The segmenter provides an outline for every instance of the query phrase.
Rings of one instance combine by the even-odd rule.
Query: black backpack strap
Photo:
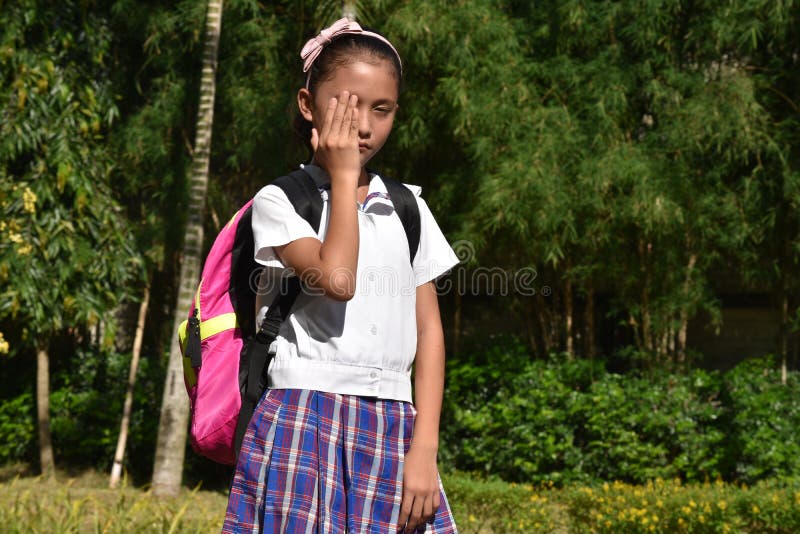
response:
[[[321,194],[313,178],[303,170],[295,170],[288,175],[277,178],[272,183],[282,189],[294,207],[296,212],[308,222],[315,231],[319,229],[322,209],[323,204]]]
[[[421,229],[419,208],[414,194],[403,184],[393,179],[380,175],[387,189],[389,196],[402,223],[407,237],[410,254],[410,260],[412,265],[419,246]]]
[[[234,443],[237,459],[245,432],[254,412],[255,408],[267,386],[266,371],[270,360],[269,347],[277,337],[281,325],[285,320],[301,290],[301,285],[298,276],[281,278],[281,290],[271,304],[261,324],[258,332],[246,348],[248,371],[246,386],[242,396],[242,404],[237,421]]]
[[[266,372],[270,361],[269,347],[277,337],[281,325],[285,320],[302,288],[299,278],[295,276],[281,278],[281,289],[272,302],[255,336],[249,340],[245,349],[245,360],[247,368],[247,377],[242,394],[242,404],[239,414],[234,440],[234,449],[238,457],[245,432],[256,407],[267,386]],[[322,207],[322,198],[314,180],[306,172],[297,170],[272,182],[284,191],[297,212],[315,229],[319,229]]]

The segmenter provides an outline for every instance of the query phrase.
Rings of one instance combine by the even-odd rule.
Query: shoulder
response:
[[[254,202],[260,199],[275,200],[283,201],[284,200],[288,202],[288,198],[285,192],[282,188],[277,185],[271,183],[263,187],[258,191],[254,197]]]
[[[417,197],[421,199],[421,195],[422,189],[420,186],[412,184],[403,183],[402,185],[403,185],[408,189]]]

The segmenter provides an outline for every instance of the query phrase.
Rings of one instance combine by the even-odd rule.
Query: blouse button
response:
[[[378,375],[376,371],[371,371],[369,376],[374,379],[377,378]]]

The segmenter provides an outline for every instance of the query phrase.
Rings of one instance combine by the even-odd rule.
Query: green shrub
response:
[[[608,372],[601,361],[570,360],[564,355],[553,355],[546,361],[533,359],[523,344],[513,338],[496,338],[489,349],[449,363],[442,423],[442,462],[452,468],[499,476],[508,481],[540,483],[546,481],[562,483],[614,481],[641,483],[651,479],[677,477],[690,483],[720,478],[751,483],[770,477],[800,478],[800,440],[795,430],[800,427],[800,373],[790,371],[787,385],[782,385],[772,360],[754,360],[743,363],[725,375],[699,369],[676,373],[651,368],[645,375],[634,371],[622,375]]]
[[[24,393],[14,398],[0,402],[0,465],[18,461],[30,460],[35,444],[35,424],[33,416],[33,402],[31,393]]]
[[[729,396],[732,414],[731,437],[738,452],[734,476],[738,479],[748,483],[772,477],[785,478],[800,477],[800,400],[800,374],[796,372],[788,373],[786,385],[782,384],[779,370],[770,356],[762,359],[755,359],[744,362],[725,375],[725,382]]]

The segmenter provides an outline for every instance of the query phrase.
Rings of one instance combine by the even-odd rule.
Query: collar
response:
[[[381,215],[391,215],[394,211],[394,207],[389,196],[385,185],[379,174],[372,171],[368,171],[370,178],[367,195],[363,205],[359,204],[360,211]],[[320,167],[312,164],[301,164],[300,167],[312,177],[323,196],[323,201],[327,201],[328,190],[330,189],[330,178],[326,171]],[[415,194],[419,195],[418,191],[411,189]],[[411,187],[419,189],[416,185]]]

